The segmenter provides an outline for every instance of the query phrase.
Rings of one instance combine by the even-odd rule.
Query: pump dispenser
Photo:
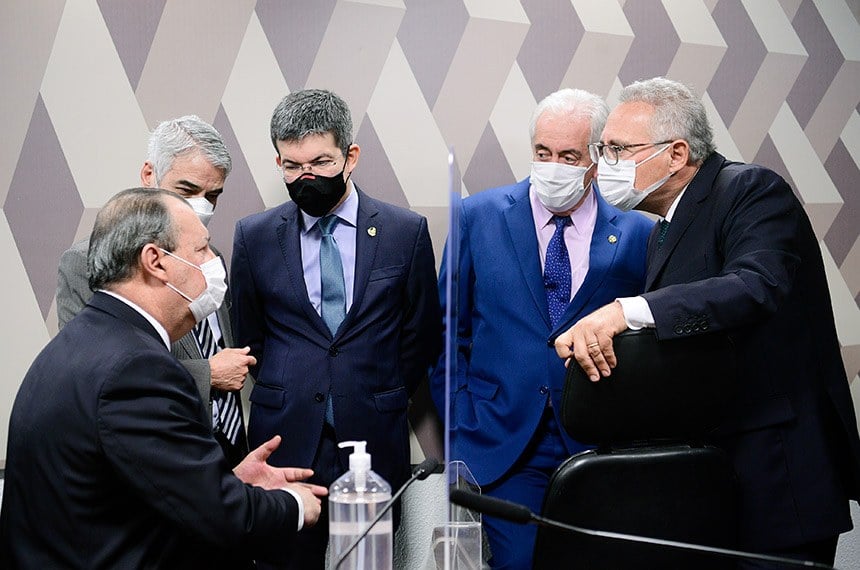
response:
[[[366,451],[366,441],[345,441],[338,444],[340,448],[353,447],[353,452],[349,457],[349,470],[332,484],[329,490],[329,507],[330,559],[332,567],[348,547],[365,531],[372,520],[391,498],[391,486],[371,469],[371,456]],[[340,569],[391,570],[393,566],[393,544],[391,512],[389,510],[344,561]]]

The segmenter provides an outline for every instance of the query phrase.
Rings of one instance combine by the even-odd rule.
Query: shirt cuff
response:
[[[281,489],[293,496],[297,503],[298,509],[298,521],[297,530],[301,531],[303,527],[304,517],[304,508],[302,499],[300,495],[295,491],[286,487]]]
[[[655,324],[654,317],[646,300],[640,296],[635,297],[621,298],[616,299],[621,305],[625,320],[629,329],[634,330],[639,330],[643,328],[654,328]]]

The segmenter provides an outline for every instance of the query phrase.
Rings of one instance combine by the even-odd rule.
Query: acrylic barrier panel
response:
[[[448,460],[445,468],[447,489],[460,488],[475,492],[481,491],[466,464],[451,452],[451,404],[452,384],[456,383],[458,359],[458,340],[457,336],[458,310],[460,229],[461,176],[453,149],[449,154],[449,230],[442,265],[445,302],[444,312],[445,326],[445,357],[444,456]],[[434,528],[433,533],[429,568],[451,570],[479,570],[482,566],[482,535],[480,514],[449,503],[448,508],[449,517],[446,524]]]

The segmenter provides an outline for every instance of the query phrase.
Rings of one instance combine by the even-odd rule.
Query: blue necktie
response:
[[[321,297],[321,315],[333,336],[346,316],[345,288],[342,261],[333,233],[339,219],[336,215],[329,215],[320,219],[318,223],[322,234],[320,250]]]
[[[659,222],[657,241],[658,247],[662,246],[665,240],[670,224],[670,222],[664,219]]]
[[[553,216],[552,221],[556,224],[556,229],[548,245],[545,258],[544,281],[547,297],[550,320],[553,328],[558,324],[570,301],[571,289],[571,275],[570,260],[564,238],[564,228],[571,223],[570,217]]]
[[[317,221],[322,235],[320,250],[321,302],[321,316],[334,337],[346,314],[345,290],[342,260],[333,233],[339,219],[336,215],[328,215]],[[325,420],[329,425],[334,426],[333,407],[330,393],[326,401]]]

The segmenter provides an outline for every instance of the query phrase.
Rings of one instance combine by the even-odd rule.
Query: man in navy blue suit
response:
[[[237,342],[249,346],[259,362],[252,372],[256,380],[250,399],[249,441],[254,445],[282,433],[285,441],[271,457],[272,464],[309,466],[316,472],[312,481],[327,486],[346,471],[349,450],[337,450],[338,441],[366,440],[374,469],[396,489],[411,474],[407,412],[410,397],[441,350],[441,320],[433,254],[426,219],[415,213],[374,199],[355,186],[351,176],[358,163],[360,147],[353,143],[351,113],[342,98],[326,90],[305,90],[287,95],[274,110],[270,135],[277,152],[276,160],[292,201],[237,222],[232,262],[233,320]],[[324,507],[320,525],[299,535],[301,542],[289,567],[300,569],[323,568],[327,541],[327,511]]]
[[[565,370],[552,349],[552,338],[583,316],[617,297],[639,294],[644,288],[646,242],[653,223],[637,213],[623,213],[604,202],[592,184],[595,168],[586,146],[599,137],[609,110],[601,98],[581,90],[565,89],[546,97],[536,108],[530,125],[533,159],[530,177],[516,184],[484,191],[462,201],[457,299],[458,321],[447,326],[457,326],[457,369],[450,388],[451,460],[464,460],[487,495],[519,503],[539,512],[550,476],[566,458],[585,448],[559,429],[558,417]],[[492,568],[530,568],[536,527],[516,524],[485,516],[483,522],[490,542]],[[444,355],[431,378],[431,391],[438,410],[444,414],[445,396]],[[445,283],[450,262],[444,259],[439,283]]]
[[[611,381],[611,371],[617,362],[612,346],[612,336],[629,328],[653,327],[660,341],[718,331],[730,333],[737,352],[738,378],[726,378],[726,389],[735,393],[721,426],[711,435],[711,442],[729,452],[739,478],[741,498],[740,524],[742,549],[832,564],[838,535],[852,528],[848,500],[860,496],[860,440],[835,328],[832,308],[818,241],[799,201],[783,178],[763,167],[728,161],[715,150],[705,109],[693,92],[683,85],[661,77],[632,84],[621,91],[619,105],[611,112],[599,143],[591,146],[598,163],[598,180],[606,198],[624,208],[637,208],[662,217],[649,242],[646,292],[639,296],[620,299],[587,316],[555,340],[560,358],[575,357],[593,381]],[[762,568],[751,563],[743,568]]]

